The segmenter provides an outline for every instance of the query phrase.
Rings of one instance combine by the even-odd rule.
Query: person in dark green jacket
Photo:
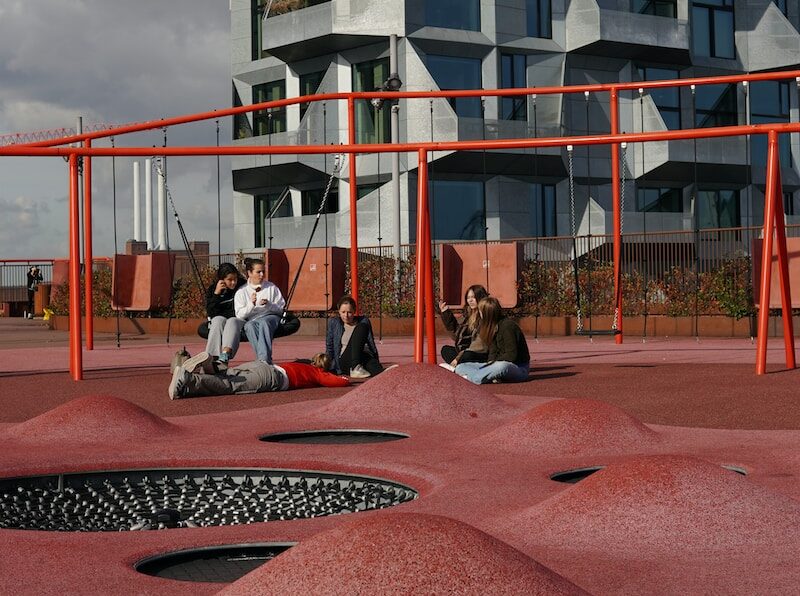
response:
[[[519,382],[527,380],[529,374],[530,356],[525,337],[516,322],[504,316],[502,309],[498,300],[491,295],[482,299],[478,305],[478,312],[481,319],[478,334],[489,349],[487,362],[483,364],[470,362],[460,364],[455,368],[456,373],[476,384],[510,382]]]

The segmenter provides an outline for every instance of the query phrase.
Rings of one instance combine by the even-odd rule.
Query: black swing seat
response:
[[[615,329],[605,330],[591,330],[581,329],[575,331],[575,335],[580,336],[592,336],[596,335],[601,336],[615,336],[620,334],[620,331]]]
[[[295,333],[299,330],[301,324],[300,319],[291,313],[286,313],[283,319],[276,330],[274,338],[286,337]],[[199,325],[197,332],[200,337],[204,339],[208,339],[210,321],[206,320]],[[240,334],[240,342],[248,342],[244,329],[243,328]]]

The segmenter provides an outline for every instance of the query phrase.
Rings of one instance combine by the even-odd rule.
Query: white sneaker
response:
[[[181,366],[177,366],[174,371],[171,382],[169,386],[168,393],[171,400],[179,399],[187,396],[188,390],[188,382],[192,375]]]
[[[185,360],[181,366],[182,369],[189,373],[193,373],[198,367],[202,367],[203,374],[214,374],[215,372],[213,365],[213,358],[206,352],[201,352],[196,355]]]
[[[443,362],[444,363],[440,363],[439,366],[451,372],[455,372],[455,367],[447,363]]]
[[[350,369],[350,378],[363,379],[371,377],[371,373],[368,372],[363,366],[359,364],[354,367]]]

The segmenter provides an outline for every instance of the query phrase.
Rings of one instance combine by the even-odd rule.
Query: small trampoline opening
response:
[[[361,444],[391,442],[409,438],[407,434],[391,431],[363,429],[326,429],[322,430],[309,430],[267,434],[261,437],[260,440],[266,442],[297,444],[328,444],[332,445],[343,444]]]

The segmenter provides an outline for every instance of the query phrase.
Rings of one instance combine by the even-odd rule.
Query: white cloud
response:
[[[103,0],[38,0],[34,2],[2,2],[0,16],[0,134],[74,127],[79,114],[86,124],[135,122],[226,107],[230,104],[229,9],[225,0],[184,0],[123,2]],[[0,259],[66,255],[66,206],[68,170],[60,158],[4,158],[0,158],[0,207],[4,216],[0,222]],[[216,161],[212,158],[170,160],[170,185],[190,239],[209,239],[216,251],[217,225]],[[96,254],[111,254],[114,249],[113,189],[110,158],[93,160],[94,245]],[[131,234],[131,159],[116,159],[117,230],[119,248]],[[168,130],[168,144],[215,144],[213,121]],[[222,184],[223,225],[230,229],[230,160],[222,158]],[[160,131],[116,139],[117,145],[149,146],[163,143]],[[230,122],[222,122],[221,143],[230,142]],[[223,229],[223,251],[234,250],[225,240],[232,235]],[[108,146],[108,141],[97,141],[98,146]]]

